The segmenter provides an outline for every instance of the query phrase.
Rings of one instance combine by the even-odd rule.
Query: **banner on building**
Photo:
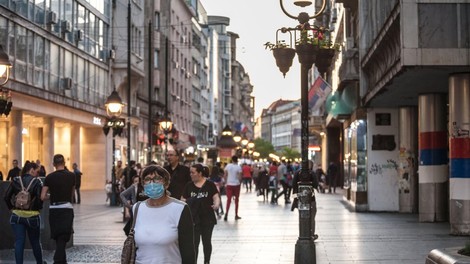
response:
[[[309,110],[313,111],[317,110],[325,101],[327,97],[331,92],[332,90],[330,85],[320,76],[318,76],[318,77],[312,85],[308,93]]]

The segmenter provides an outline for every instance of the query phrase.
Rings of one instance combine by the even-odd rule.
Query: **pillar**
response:
[[[53,172],[54,170],[53,164],[54,146],[54,128],[55,124],[54,119],[53,119],[49,117],[45,117],[44,120],[44,125],[43,142],[44,154],[43,159],[44,159],[42,163],[45,168],[47,173]]]
[[[80,158],[80,154],[81,144],[80,145],[81,139],[81,126],[78,124],[72,124],[70,133],[71,137],[70,142],[71,142],[70,155],[70,167],[71,165],[71,168],[73,163],[77,163],[80,169],[82,166]]]
[[[6,164],[7,169],[12,169],[12,161],[17,158],[18,162],[18,166],[23,167],[23,162],[22,139],[22,134],[23,126],[22,128],[23,118],[23,111],[19,110],[12,110],[9,117],[10,123],[8,138],[8,164]],[[3,176],[6,178],[6,175]]]
[[[450,138],[449,142],[450,164],[450,186],[449,190],[450,194],[450,201],[449,205],[450,215],[451,234],[458,235],[470,235],[470,107],[470,73],[462,73],[458,74],[454,74],[449,77],[449,130]]]
[[[416,107],[400,107],[399,112],[399,167],[399,212],[406,213],[414,213],[418,212],[418,180],[417,169],[418,131],[418,116]]]
[[[419,222],[434,222],[447,221],[448,211],[448,167],[446,115],[446,103],[442,94],[424,94],[419,96],[418,102],[419,112]]]

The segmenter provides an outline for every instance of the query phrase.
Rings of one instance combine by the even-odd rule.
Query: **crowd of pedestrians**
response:
[[[298,207],[297,195],[301,176],[301,165],[282,160],[269,163],[261,162],[240,163],[237,156],[233,156],[228,164],[216,163],[208,166],[201,157],[193,164],[181,164],[182,155],[176,150],[170,148],[166,154],[166,166],[160,166],[153,162],[144,167],[132,160],[124,169],[121,161],[117,161],[114,170],[116,174],[116,183],[106,182],[107,194],[114,188],[119,197],[119,204],[123,207],[126,223],[124,233],[128,236],[133,222],[137,248],[136,263],[159,263],[164,260],[176,263],[196,263],[201,239],[205,264],[210,262],[212,251],[212,233],[218,219],[229,220],[230,209],[233,201],[234,207],[233,219],[237,221],[243,218],[239,214],[240,192],[254,193],[273,205],[277,205],[279,199],[283,198],[285,206],[292,203],[292,210]],[[7,180],[11,181],[4,199],[11,212],[10,223],[15,236],[15,253],[16,263],[23,263],[24,243],[27,234],[37,263],[44,263],[40,239],[40,213],[45,199],[49,201],[49,222],[52,238],[56,243],[53,263],[67,263],[66,246],[72,235],[74,214],[73,203],[80,204],[80,189],[82,173],[77,163],[73,163],[71,172],[66,168],[64,155],[58,154],[53,157],[54,172],[47,174],[40,161],[27,161],[21,170],[16,159],[12,163],[12,168],[8,173]],[[314,167],[313,162],[309,161],[308,176],[312,189],[319,193],[336,193],[336,182],[339,168],[332,161],[324,174],[321,164]],[[31,201],[28,208],[19,208],[14,199],[25,188],[29,193]],[[316,202],[313,194],[310,206],[312,214],[311,233],[316,240],[315,227]]]

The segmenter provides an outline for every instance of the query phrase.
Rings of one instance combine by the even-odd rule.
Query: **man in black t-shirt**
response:
[[[164,167],[169,173],[171,175],[170,180],[170,184],[168,190],[173,198],[180,200],[184,189],[186,184],[191,181],[190,173],[190,169],[183,165],[179,164],[179,154],[176,150],[168,150],[166,154],[169,165]]]
[[[6,181],[13,181],[14,177],[20,176],[21,170],[18,165],[18,159],[17,161],[16,159],[12,161],[13,167],[13,168],[9,170]]]
[[[56,248],[53,259],[54,259],[54,263],[67,263],[65,250],[66,244],[70,239],[72,234],[73,221],[74,215],[72,203],[72,199],[75,188],[75,174],[65,169],[65,161],[64,156],[60,154],[56,154],[53,158],[53,165],[56,170],[45,177],[44,186],[42,190],[41,198],[44,202],[48,197],[50,201],[49,220],[51,234],[51,238],[56,241]],[[47,194],[49,190],[49,198]]]

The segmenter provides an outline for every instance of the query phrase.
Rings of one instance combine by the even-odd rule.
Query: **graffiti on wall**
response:
[[[398,165],[398,174],[399,192],[408,193],[410,192],[411,180],[412,177],[414,173],[415,167],[414,169],[415,160],[414,156],[410,151],[405,148],[400,148],[399,160]]]
[[[381,175],[385,173],[390,170],[395,171],[397,171],[398,167],[398,163],[394,160],[393,159],[389,159],[385,162],[387,163],[380,164],[376,163],[371,164],[371,166],[369,172],[370,175]]]

